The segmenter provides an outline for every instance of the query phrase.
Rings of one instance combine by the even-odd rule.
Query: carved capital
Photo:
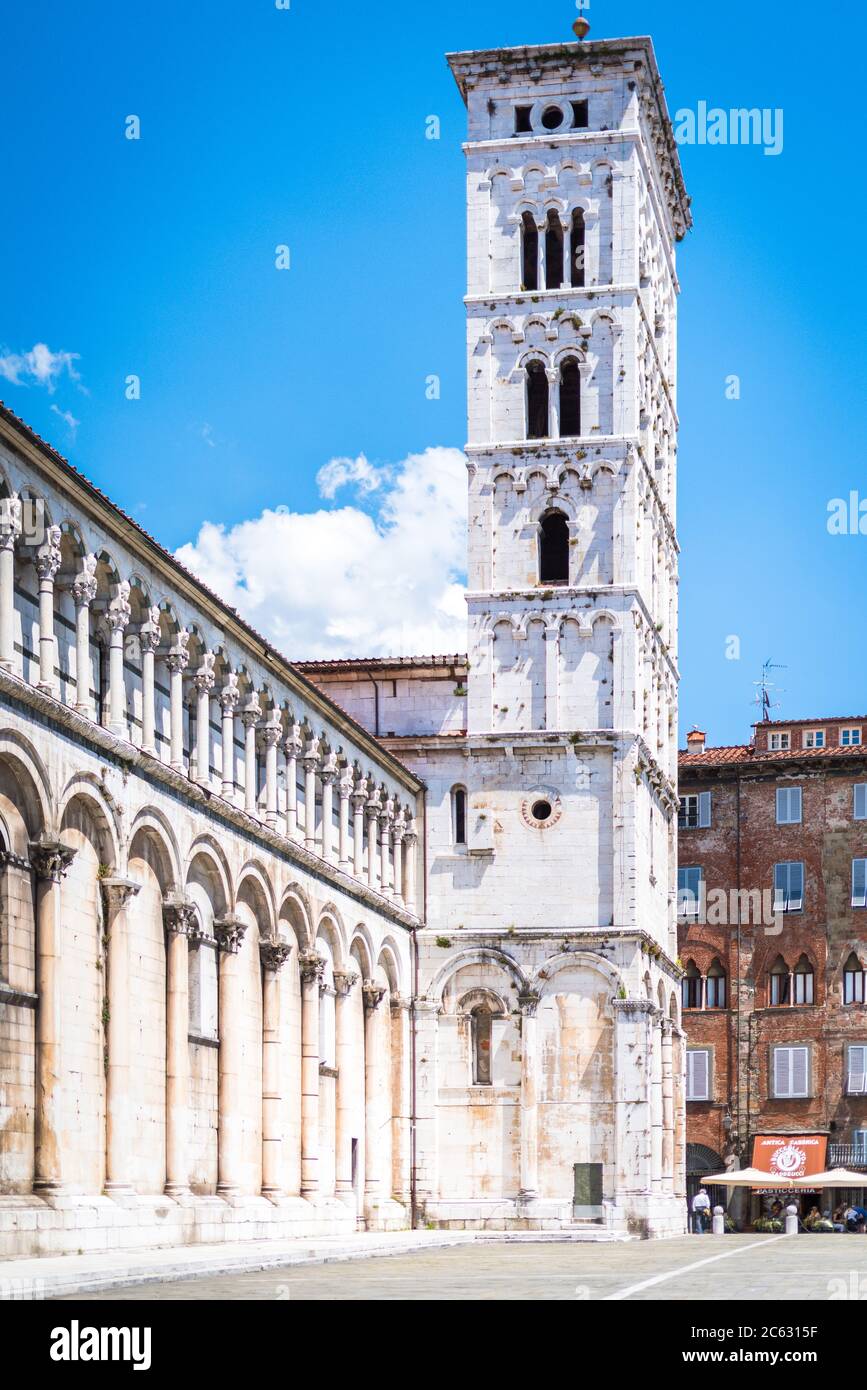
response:
[[[334,971],[334,985],[336,993],[338,997],[347,997],[358,982],[360,977],[355,971]]]
[[[219,697],[222,708],[226,712],[235,710],[240,700],[241,694],[238,681],[238,676],[234,673],[229,673],[224,684]]]
[[[638,998],[626,998],[614,997],[611,1002],[615,1012],[627,1017],[641,1015],[651,1015],[654,1011],[654,1006],[650,1000]]]
[[[214,921],[214,934],[218,950],[231,955],[238,953],[247,929],[246,925],[240,918],[233,914],[227,914],[223,918]]]
[[[117,587],[117,593],[109,604],[106,613],[106,620],[112,633],[122,632],[130,622],[132,609],[129,600],[131,590],[129,582],[124,579]]]
[[[282,728],[278,718],[276,722],[270,718],[267,723],[263,726],[262,733],[263,740],[267,748],[276,747],[279,742],[282,735]]]
[[[106,878],[101,880],[101,886],[109,919],[125,908],[130,899],[140,892],[141,884],[131,880],[122,878]]]
[[[302,984],[311,984],[321,982],[326,963],[325,958],[319,955],[314,951],[305,951],[299,955],[299,968]]]
[[[265,970],[278,973],[291,956],[292,948],[289,942],[269,940],[260,940],[259,944],[260,960]]]
[[[302,753],[303,745],[301,734],[301,729],[298,724],[290,723],[284,745],[284,750],[286,754],[287,758],[296,758]]]
[[[7,498],[0,500],[0,548],[6,549],[13,547],[16,540],[22,533],[22,504],[18,493],[13,493]]]
[[[320,741],[315,738],[308,740],[304,750],[303,763],[307,771],[315,770],[318,767],[320,755]]]
[[[525,1017],[535,1017],[541,996],[538,992],[528,991],[518,995],[518,1003],[521,1014]]]
[[[38,878],[59,884],[65,876],[75,856],[76,851],[59,841],[53,841],[47,838],[43,838],[38,841],[30,843],[29,848],[30,863]]]
[[[198,916],[193,902],[179,894],[170,894],[163,901],[163,922],[166,933],[187,937],[192,940],[198,939],[200,932]]]
[[[60,545],[62,534],[60,526],[50,526],[46,532],[46,539],[34,558],[34,564],[40,580],[49,580],[53,581],[60,566],[62,557]]]
[[[366,980],[362,986],[363,1003],[365,1013],[369,1014],[375,1011],[379,1006],[386,993],[386,987],[371,980]]]
[[[348,801],[352,797],[354,786],[354,778],[351,768],[343,771],[339,779],[338,787],[340,799]]]
[[[159,644],[161,635],[160,624],[160,609],[154,606],[148,609],[145,619],[141,625],[139,637],[142,652],[155,652]]]
[[[216,658],[214,653],[204,652],[200,664],[192,678],[193,684],[200,695],[210,692],[214,687],[216,679],[214,668]]]
[[[98,589],[98,583],[96,575],[98,559],[94,553],[83,556],[82,566],[72,583],[71,590],[75,602],[78,607],[88,606],[95,600]]]
[[[320,772],[320,777],[323,784],[333,784],[338,775],[339,769],[337,763],[337,759],[335,754],[331,753],[326,756],[323,762]]]
[[[255,728],[260,721],[262,712],[259,703],[255,700],[251,700],[243,709],[241,713],[241,717],[245,730],[249,731],[251,728]]]
[[[412,1006],[412,1000],[410,996],[391,995],[389,1000],[391,1012],[394,1014],[405,1012],[410,1010]]]

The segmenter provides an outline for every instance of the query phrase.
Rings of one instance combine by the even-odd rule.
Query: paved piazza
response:
[[[845,1236],[760,1237],[744,1234],[723,1239],[688,1237],[664,1241],[598,1245],[557,1243],[487,1244],[397,1256],[293,1267],[281,1270],[139,1285],[86,1296],[92,1300],[583,1300],[749,1300],[774,1302],[803,1299],[830,1301],[867,1297],[867,1241]]]

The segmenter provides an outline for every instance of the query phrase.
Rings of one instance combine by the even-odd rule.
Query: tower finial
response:
[[[578,7],[582,12],[573,24],[573,31],[580,43],[586,37],[590,30],[590,24],[583,13],[585,7],[584,0],[578,0]]]

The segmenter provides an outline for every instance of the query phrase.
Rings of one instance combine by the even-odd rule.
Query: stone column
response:
[[[221,786],[223,798],[231,802],[235,801],[235,772],[234,739],[235,716],[240,697],[238,676],[231,671],[227,676],[220,694],[220,701],[222,713],[222,753]]]
[[[319,762],[320,750],[319,739],[310,739],[307,743],[303,760],[305,772],[305,845],[308,850],[315,852],[316,846],[316,776]]]
[[[403,890],[404,886],[403,865],[403,842],[406,826],[403,811],[395,818],[393,832],[393,895],[398,905],[403,906]]]
[[[620,1202],[630,1195],[646,1196],[651,1191],[651,1147],[649,1031],[654,1006],[649,1000],[634,998],[613,998],[615,1035],[615,1199]]]
[[[242,720],[245,732],[245,811],[253,817],[258,814],[258,769],[256,740],[258,723],[261,717],[261,709],[257,700],[252,699],[242,712]]]
[[[140,890],[140,884],[124,878],[106,878],[101,881],[105,907],[105,930],[107,946],[106,1012],[107,1016],[106,1115],[106,1166],[105,1193],[110,1196],[132,1195],[134,1191],[131,1173],[133,1146],[130,1118],[130,1061],[131,1043],[129,1021],[130,985],[128,903]]]
[[[61,1002],[63,987],[61,964],[61,883],[71,864],[75,851],[55,840],[45,838],[30,845],[30,861],[36,877],[36,979],[37,1005],[36,1017],[35,1158],[34,1191],[47,1194],[58,1193],[63,1186],[61,1138],[63,1129]]]
[[[189,1031],[189,942],[199,937],[199,926],[194,904],[180,895],[172,894],[164,902],[163,913],[166,941],[166,1194],[177,1198],[189,1193],[189,1114],[190,1098]]]
[[[377,861],[379,856],[378,835],[378,818],[381,810],[380,801],[380,794],[378,790],[374,790],[367,802],[368,832],[368,858],[367,862],[368,886],[374,890],[377,886]]]
[[[149,610],[147,622],[142,625],[140,632],[140,644],[142,656],[142,751],[156,756],[155,667],[155,654],[160,638],[160,611],[156,606]]]
[[[347,767],[340,777],[338,785],[339,799],[339,832],[338,861],[340,869],[349,874],[352,870],[350,836],[350,802],[354,785],[352,769]]]
[[[90,607],[97,595],[98,587],[96,572],[98,560],[95,554],[84,555],[81,570],[72,582],[71,591],[75,605],[76,621],[76,699],[75,708],[78,713],[90,719],[96,718],[91,691]]]
[[[414,822],[410,820],[408,829],[404,837],[405,855],[405,882],[404,897],[407,910],[412,914],[416,914],[416,849],[418,837],[414,826]]]
[[[651,1177],[653,1190],[661,1189],[663,1149],[663,1102],[662,1079],[662,1016],[659,1008],[654,1008],[651,1026],[651,1064],[650,1083],[651,1087],[650,1104],[651,1132]]]
[[[336,1172],[335,1195],[351,1205],[355,1201],[352,1180],[351,1130],[352,1100],[351,1074],[354,1050],[351,1023],[351,999],[353,989],[361,977],[353,971],[334,971],[335,1001],[335,1059],[337,1071],[336,1126]]]
[[[396,1200],[408,1206],[411,1198],[410,1168],[411,1080],[410,1019],[411,999],[391,995],[392,1115],[392,1193]]]
[[[538,1197],[538,1119],[537,1096],[537,1023],[536,1015],[540,996],[534,992],[518,996],[521,1013],[521,1067],[520,1090],[521,1104],[520,1127],[520,1188],[518,1201],[524,1203],[531,1202]]]
[[[301,1196],[312,1199],[318,1194],[319,1101],[319,991],[326,961],[314,951],[301,953],[299,958],[302,998],[302,1062],[301,1133]]]
[[[202,656],[200,665],[193,677],[197,700],[196,723],[196,782],[203,787],[210,787],[210,699],[216,678],[214,669],[215,657],[213,653],[205,652]]]
[[[367,800],[368,790],[366,779],[360,778],[352,794],[351,799],[353,810],[353,872],[356,877],[362,878],[364,874],[364,813]]]
[[[368,979],[363,985],[364,1015],[365,1127],[365,1195],[364,1199],[365,1215],[369,1217],[383,1197],[382,1184],[380,1135],[382,1122],[378,1095],[380,1066],[378,1028],[378,1009],[386,993],[386,988]]]
[[[217,1195],[227,1198],[236,1196],[240,1190],[239,1169],[241,1158],[241,1058],[240,977],[238,955],[247,926],[236,916],[229,914],[213,923],[219,956],[219,998],[218,1005],[219,1049],[218,1116],[218,1172]]]
[[[686,1198],[686,1118],[685,1095],[685,1034],[675,1026],[673,1030],[674,1038],[673,1058],[674,1088],[675,1155],[674,1160],[674,1185],[675,1196]]]
[[[283,1196],[281,1039],[279,971],[291,955],[292,946],[287,942],[267,940],[259,943],[260,958],[263,972],[262,995],[263,1041],[262,1074],[262,1195],[276,1202]]]
[[[109,671],[109,716],[108,727],[110,732],[125,740],[129,738],[126,708],[126,695],[124,665],[124,645],[125,631],[131,619],[131,607],[129,602],[130,586],[128,581],[122,581],[117,587],[117,593],[108,606],[106,619],[110,632]]]
[[[15,545],[22,532],[22,504],[16,493],[0,502],[0,668],[12,672],[16,665],[14,635],[15,631],[14,610],[14,571]]]
[[[394,805],[393,801],[389,796],[384,803],[380,819],[380,840],[381,856],[380,879],[380,892],[385,896],[391,896],[391,873],[390,854],[391,830],[394,813]]]
[[[547,730],[553,730],[559,728],[559,627],[547,627],[545,631],[545,721]]]
[[[289,731],[285,743],[287,800],[286,823],[286,833],[288,838],[296,838],[298,830],[297,789],[297,760],[302,751],[302,744],[300,726],[294,723],[289,725]]]
[[[414,1155],[416,1196],[420,1215],[424,1220],[426,1204],[437,1199],[439,1193],[438,1095],[438,1021],[441,1005],[438,1000],[421,998],[414,1002],[412,1018],[416,1033],[416,1046],[415,1151]]]
[[[282,729],[279,719],[279,714],[275,709],[270,716],[263,729],[263,738],[265,749],[266,824],[275,831],[278,826],[277,772],[277,757],[278,745],[282,736]]]
[[[661,1021],[662,1045],[662,1135],[661,1173],[663,1191],[670,1193],[674,1192],[675,1140],[674,1111],[674,1088],[672,1034],[673,1025],[670,1019],[664,1018]]]
[[[45,541],[35,556],[34,562],[39,580],[39,676],[38,689],[52,695],[57,695],[57,685],[55,673],[56,653],[56,641],[54,627],[54,580],[61,563],[61,529],[57,526],[51,526],[47,528]]]
[[[324,760],[320,773],[320,778],[322,785],[322,841],[321,850],[322,858],[329,863],[334,863],[333,840],[333,790],[338,771],[336,755],[330,752]]]
[[[188,645],[190,634],[183,630],[177,633],[175,641],[166,658],[166,662],[170,675],[170,766],[179,773],[184,773],[183,704],[183,674],[189,662]]]

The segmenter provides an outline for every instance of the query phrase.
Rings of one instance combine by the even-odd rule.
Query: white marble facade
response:
[[[688,208],[650,41],[635,40],[451,55],[450,63],[468,107],[468,654],[290,665],[11,413],[0,408],[0,1256],[426,1225],[670,1234],[684,1229],[684,1086],[675,937],[677,621],[675,243],[689,227]]]

